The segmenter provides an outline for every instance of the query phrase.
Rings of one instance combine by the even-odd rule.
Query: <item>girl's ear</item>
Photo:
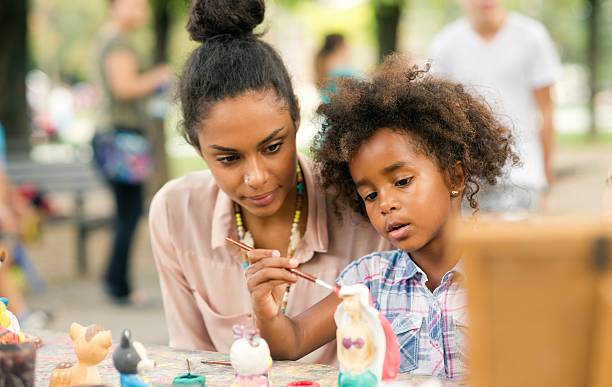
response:
[[[464,191],[465,187],[466,179],[466,175],[464,167],[462,161],[456,161],[453,167],[452,174],[450,171],[446,171],[445,176],[446,174],[447,184],[450,190],[455,190],[461,193]]]

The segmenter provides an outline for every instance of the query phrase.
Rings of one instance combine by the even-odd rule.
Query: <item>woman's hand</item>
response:
[[[270,320],[278,316],[286,286],[286,285],[296,283],[297,277],[287,269],[296,268],[298,265],[297,260],[281,257],[277,250],[271,250],[255,249],[247,253],[250,265],[246,272],[247,285],[252,299],[253,311],[258,319],[266,320]]]

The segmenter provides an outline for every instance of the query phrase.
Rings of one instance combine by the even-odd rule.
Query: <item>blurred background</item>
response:
[[[92,44],[107,12],[108,0],[11,0],[0,3],[0,121],[5,129],[9,177],[27,194],[38,199],[38,217],[24,237],[29,263],[15,266],[11,275],[25,291],[32,309],[47,311],[51,318],[45,321],[45,327],[64,332],[71,321],[98,323],[114,330],[132,326],[141,342],[167,344],[167,338],[157,280],[148,239],[146,221],[141,222],[135,242],[133,275],[137,286],[149,292],[153,301],[142,307],[121,307],[107,302],[99,284],[110,246],[113,205],[109,192],[89,168],[92,156],[90,143],[95,130],[95,115],[101,99],[92,77]],[[612,162],[612,0],[506,0],[507,7],[537,19],[547,27],[564,63],[562,77],[554,86],[556,140],[554,167],[556,181],[548,197],[545,210],[552,213],[599,214],[603,187]],[[407,52],[415,63],[425,63],[432,38],[447,24],[463,14],[456,0],[267,0],[266,20],[259,30],[277,48],[291,72],[302,109],[302,123],[298,136],[299,146],[306,151],[318,125],[314,111],[321,100],[316,85],[314,58],[327,33],[342,33],[348,43],[347,59],[354,74],[367,74],[391,51]],[[148,132],[155,151],[155,173],[148,187],[149,197],[168,179],[206,167],[194,151],[176,131],[180,121],[172,89],[155,94],[147,103],[147,111],[153,120]],[[185,31],[189,2],[184,0],[151,0],[151,21],[138,31],[137,42],[147,64],[169,63],[177,75],[193,46]]]

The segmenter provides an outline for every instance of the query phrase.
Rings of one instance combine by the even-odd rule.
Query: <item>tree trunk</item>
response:
[[[157,191],[169,178],[167,157],[165,147],[166,144],[165,137],[164,119],[155,118],[151,125],[150,131],[153,150],[155,167],[154,174],[150,182],[149,192],[152,194]],[[167,59],[167,51],[168,33],[171,21],[169,9],[169,0],[155,0],[153,4],[154,30],[155,43],[153,50],[153,57],[156,64],[166,63]]]
[[[0,51],[0,121],[5,128],[7,139],[7,144],[10,149],[28,148],[30,132],[30,126],[28,122],[28,111],[26,97],[26,86],[25,81],[28,63],[27,46],[27,22],[28,0],[2,0],[0,4]]]
[[[399,24],[403,6],[403,1],[401,0],[390,2],[385,2],[377,1],[375,5],[376,28],[379,51],[378,52],[378,56],[379,62],[382,62],[385,56],[397,50],[397,39]]]
[[[600,47],[599,40],[600,36],[599,29],[599,24],[601,12],[601,0],[586,0],[586,5],[590,10],[587,22],[588,33],[587,34],[587,63],[589,70],[589,81],[590,93],[589,108],[591,123],[589,134],[593,139],[597,134],[597,127],[595,119],[595,97],[598,90],[599,80],[599,71]]]

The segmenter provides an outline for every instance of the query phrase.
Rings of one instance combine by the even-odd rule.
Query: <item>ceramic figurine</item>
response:
[[[246,328],[241,325],[235,325],[233,328],[235,340],[230,349],[230,360],[236,375],[231,387],[269,387],[268,371],[272,368],[272,360],[267,342],[261,338],[257,329],[251,328]]]
[[[97,324],[86,327],[80,325],[76,323],[72,323],[70,330],[70,337],[73,343],[73,349],[77,358],[77,362],[75,366],[70,363],[60,363],[52,373],[50,379],[49,387],[62,387],[84,385],[101,385],[102,381],[97,369],[97,365],[104,360],[108,353],[112,344],[112,336],[110,331],[104,330]]]
[[[141,343],[132,340],[131,331],[127,329],[122,332],[120,345],[116,349],[113,354],[113,363],[115,367],[120,374],[120,381],[121,387],[143,387],[148,385],[141,379],[140,375],[142,372],[152,370],[155,366],[154,361],[150,360],[144,347]]]
[[[340,367],[338,381],[339,387],[363,387],[376,386],[379,382],[394,379],[399,372],[400,358],[397,340],[387,320],[371,305],[369,290],[364,284],[342,286],[339,294],[343,301],[338,307],[334,316],[337,327],[337,350]]]
[[[3,297],[0,297],[0,326],[14,333],[19,334],[21,330],[18,320],[14,314],[10,311],[8,309],[9,302],[7,298]]]

